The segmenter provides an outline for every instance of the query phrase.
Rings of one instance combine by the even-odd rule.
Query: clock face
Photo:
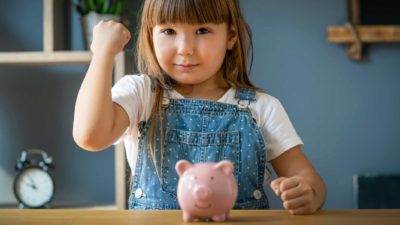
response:
[[[16,179],[14,186],[14,189],[17,199],[26,206],[32,208],[37,208],[42,206],[49,202],[52,198],[54,193],[54,184],[53,180],[49,174],[45,171],[39,168],[33,167],[22,170]]]

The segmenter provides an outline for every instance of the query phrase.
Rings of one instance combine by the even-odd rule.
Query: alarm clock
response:
[[[14,194],[20,204],[19,208],[48,208],[50,203],[54,196],[55,190],[55,185],[54,180],[49,171],[50,169],[54,169],[53,161],[52,158],[47,155],[45,151],[38,149],[30,149],[22,152],[20,157],[16,163],[16,169],[18,173],[14,181]]]

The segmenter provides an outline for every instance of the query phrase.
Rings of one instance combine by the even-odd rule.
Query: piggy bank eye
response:
[[[214,180],[214,177],[212,176],[209,178],[212,180]]]

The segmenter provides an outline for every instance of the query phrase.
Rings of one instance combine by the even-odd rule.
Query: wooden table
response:
[[[57,225],[78,225],[83,224],[92,225],[113,225],[136,224],[146,225],[181,224],[223,224],[228,225],[232,224],[241,225],[239,224],[248,225],[256,224],[275,225],[283,224],[286,225],[313,225],[318,224],[331,225],[400,225],[400,209],[392,210],[332,210],[321,211],[312,215],[292,216],[287,211],[279,210],[235,210],[231,212],[230,220],[222,223],[206,222],[183,223],[182,218],[182,212],[177,210],[154,211],[102,210],[56,210],[0,210],[0,225],[48,225],[52,224]]]

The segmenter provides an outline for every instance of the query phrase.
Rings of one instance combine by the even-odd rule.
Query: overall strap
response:
[[[169,104],[170,94],[170,90],[172,90],[171,86],[171,80],[166,76],[164,76],[166,83],[166,89],[164,89],[162,103],[163,107],[165,107]],[[155,93],[158,85],[160,85],[155,77],[151,76],[149,76],[151,80],[151,90],[153,94]]]
[[[236,91],[235,98],[235,99],[242,100],[249,100],[247,101],[251,102],[256,100],[256,91],[252,89],[244,88],[240,88],[240,89]]]

